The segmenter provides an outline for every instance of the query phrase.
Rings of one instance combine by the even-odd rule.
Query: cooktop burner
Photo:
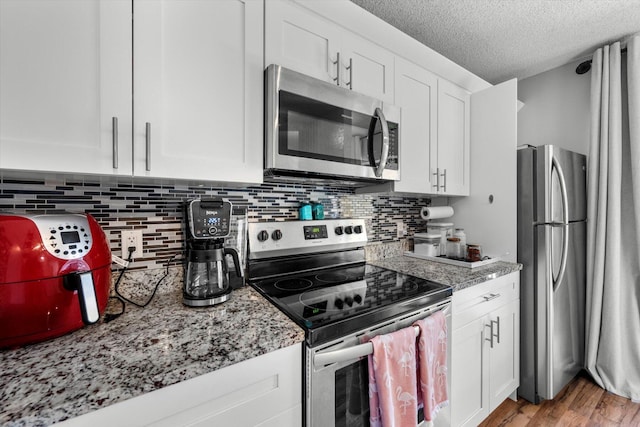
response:
[[[290,275],[285,278],[274,278],[255,281],[250,284],[305,330],[309,345],[316,345],[358,330],[387,319],[392,318],[434,303],[451,295],[452,291],[448,286],[363,263],[355,266],[329,268],[319,271]],[[297,284],[306,284],[306,288],[295,289]]]
[[[273,285],[276,289],[287,292],[296,292],[304,290],[309,288],[313,286],[313,281],[303,278],[291,278],[289,279],[284,279],[276,281]]]
[[[336,273],[325,273],[317,275],[316,278],[318,281],[328,283],[332,283],[343,282],[348,279],[348,275],[338,272],[334,272]]]

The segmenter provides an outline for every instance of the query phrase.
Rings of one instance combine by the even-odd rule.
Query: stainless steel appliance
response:
[[[532,402],[538,403],[543,399],[552,399],[575,375],[584,365],[584,339],[586,270],[586,156],[550,145],[521,148],[518,153],[518,261],[524,265],[521,275],[521,373],[519,395]]]
[[[363,248],[367,241],[364,219],[249,223],[249,249],[248,282],[258,291],[305,330],[304,382],[304,421],[307,426],[369,426],[369,414],[367,363],[366,355],[371,352],[371,344],[363,342],[363,338],[391,332],[411,325],[414,321],[428,316],[438,310],[448,310],[453,290],[448,286],[367,264]],[[438,415],[435,425],[450,426],[450,411],[445,407]],[[450,331],[450,316],[446,317]]]
[[[265,72],[266,101],[265,176],[326,177],[368,181],[400,180],[399,149],[399,129],[400,109],[376,99],[301,74],[276,65],[270,65]]]
[[[232,289],[230,284],[229,273],[226,257],[231,255],[237,276],[241,276],[240,261],[236,249],[224,248],[224,238],[228,236],[230,231],[231,203],[215,198],[189,200],[185,205],[185,223],[186,261],[183,294],[183,301],[185,305],[196,307],[209,306],[221,303],[229,299]]]

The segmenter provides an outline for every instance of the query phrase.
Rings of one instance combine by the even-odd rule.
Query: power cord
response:
[[[140,308],[146,307],[153,299],[161,283],[169,275],[169,267],[175,256],[173,256],[167,261],[166,266],[165,273],[157,282],[152,293],[144,304],[136,302],[126,297],[120,293],[119,288],[123,275],[127,271],[129,263],[132,261],[132,256],[136,248],[132,246],[128,248],[128,254],[125,267],[121,270],[114,286],[116,296],[109,297],[119,301],[122,306],[122,310],[118,313],[107,313],[104,317],[104,322],[107,323],[119,317],[124,314],[126,305],[125,302],[132,304]]]

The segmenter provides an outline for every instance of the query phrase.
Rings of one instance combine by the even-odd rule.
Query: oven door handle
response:
[[[318,368],[335,363],[338,363],[356,359],[373,354],[373,346],[371,342],[367,342],[362,344],[356,345],[348,348],[331,351],[329,352],[316,354],[313,358],[313,363],[316,368]],[[420,331],[419,327],[413,326],[416,338],[419,335]],[[450,307],[448,304],[442,311],[446,314]],[[430,315],[441,309],[439,305],[436,310],[434,310],[427,314]]]

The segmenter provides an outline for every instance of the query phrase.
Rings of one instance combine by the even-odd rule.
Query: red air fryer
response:
[[[88,215],[66,213],[51,215],[26,215],[0,214],[0,348],[13,347],[41,341],[56,337],[98,321],[107,304],[111,278],[111,253],[105,234],[93,217]]]

